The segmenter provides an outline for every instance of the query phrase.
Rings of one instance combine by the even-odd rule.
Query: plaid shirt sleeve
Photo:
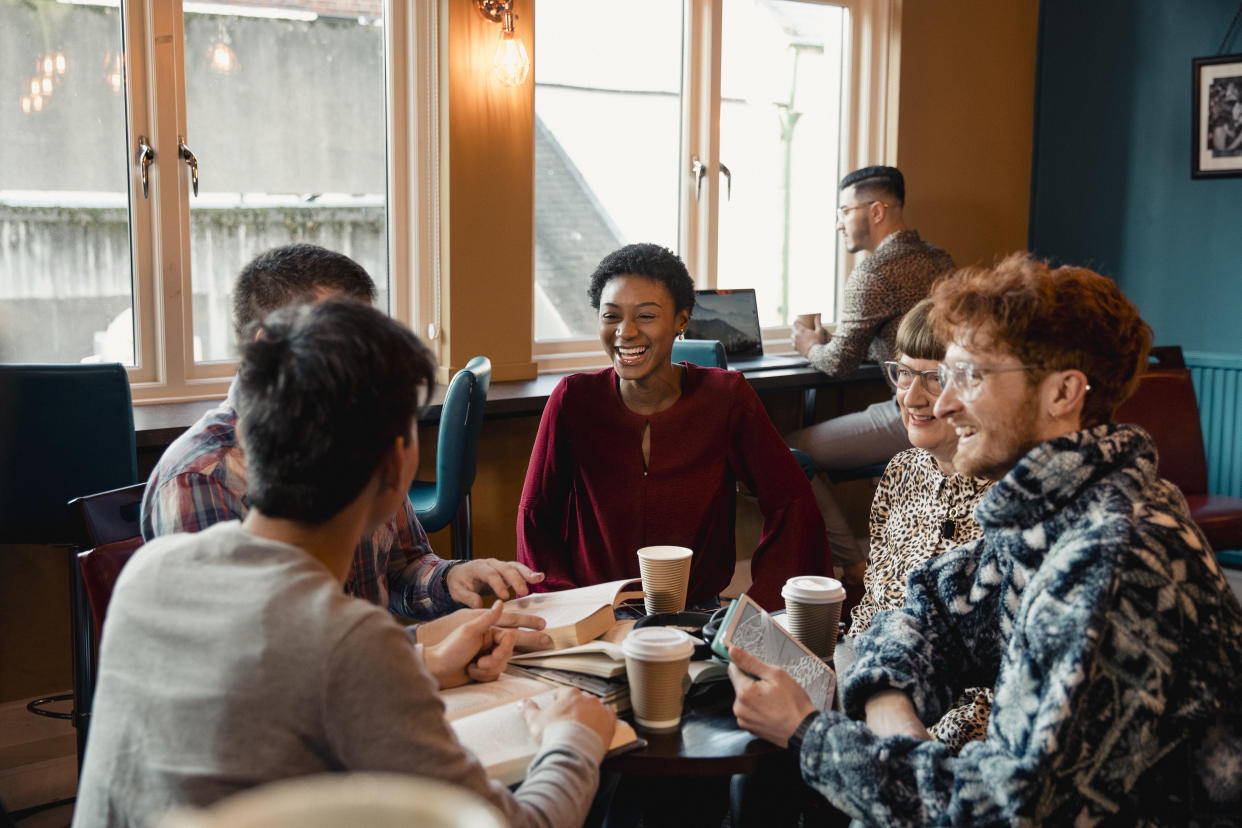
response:
[[[443,560],[432,552],[427,536],[417,519],[412,503],[406,498],[404,511],[394,516],[395,530],[386,568],[390,611],[414,620],[427,620],[440,616],[463,606],[451,598],[446,583],[447,570],[453,566],[453,562]]]
[[[201,473],[182,473],[160,482],[151,493],[144,506],[143,523],[143,535],[146,541],[156,537],[179,532],[198,532],[217,523],[244,518],[247,508],[240,497],[212,475]]]

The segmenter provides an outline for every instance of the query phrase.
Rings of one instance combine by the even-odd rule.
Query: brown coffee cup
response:
[[[807,314],[801,314],[796,317],[797,323],[812,330],[819,326],[821,317],[820,313],[811,313]]]
[[[659,731],[675,730],[680,725],[689,663],[694,647],[693,639],[684,631],[665,627],[649,627],[632,630],[622,642],[630,691],[630,699],[636,723],[642,728]]]
[[[647,614],[681,612],[685,607],[692,550],[677,546],[651,546],[639,549],[637,553],[645,600]]]
[[[789,579],[782,589],[782,596],[785,600],[788,628],[795,637],[820,658],[827,659],[832,657],[835,647],[841,610],[846,593],[840,581],[822,576],[797,576]]]

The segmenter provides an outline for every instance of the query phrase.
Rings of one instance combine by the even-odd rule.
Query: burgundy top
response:
[[[517,560],[547,573],[546,588],[553,590],[639,576],[636,550],[646,545],[680,545],[693,549],[687,600],[690,605],[714,598],[729,583],[735,566],[735,481],[740,480],[757,496],[764,519],[762,538],[753,556],[751,597],[770,611],[784,607],[779,590],[790,575],[833,574],[824,526],[809,484],[742,373],[685,365],[681,397],[667,410],[650,416],[635,414],[623,404],[613,369],[568,376],[553,391],[544,412],[526,476],[517,521]],[[644,469],[641,435],[647,422],[651,424],[650,469]]]

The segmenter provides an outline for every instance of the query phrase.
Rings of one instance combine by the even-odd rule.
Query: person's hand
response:
[[[471,680],[483,682],[495,680],[504,670],[513,651],[514,637],[511,631],[498,629],[494,626],[500,618],[503,611],[503,602],[497,601],[490,610],[484,611],[460,624],[438,643],[429,646],[424,643],[423,652],[424,662],[442,689],[463,685]]]
[[[584,724],[599,735],[605,746],[611,745],[617,721],[616,715],[601,703],[598,698],[573,688],[564,687],[558,689],[552,699],[542,707],[530,699],[523,699],[521,706],[524,717],[532,735],[537,741],[541,740],[544,729],[554,722],[570,720]]]
[[[749,653],[735,646],[730,646],[728,673],[736,694],[733,711],[741,728],[780,747],[786,747],[791,736],[805,717],[816,710],[805,690],[800,686],[782,669],[768,665]]]
[[[832,338],[829,331],[817,322],[815,328],[810,328],[795,320],[791,335],[791,342],[796,351],[806,358],[812,345],[825,344]]]
[[[924,741],[929,741],[931,737],[925,726],[919,719],[908,696],[901,690],[885,690],[871,696],[865,704],[865,720],[868,727],[878,736],[882,738],[897,735],[905,736]]]
[[[516,598],[529,594],[528,584],[543,582],[545,575],[540,572],[534,572],[521,563],[489,559],[478,559],[455,565],[448,571],[447,584],[451,597],[458,602],[472,608],[483,607],[483,594],[490,593],[504,600],[509,598],[511,588]]]
[[[522,651],[534,651],[552,648],[552,639],[541,631],[547,624],[543,618],[532,614],[513,611],[505,607],[494,626],[510,630],[513,637],[514,649]],[[493,612],[489,609],[460,609],[442,617],[418,625],[416,635],[418,642],[428,646],[439,644],[457,627],[483,614]]]

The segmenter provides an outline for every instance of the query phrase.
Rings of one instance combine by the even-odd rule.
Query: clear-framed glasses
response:
[[[970,401],[978,396],[985,378],[991,374],[1017,371],[1038,370],[1043,366],[1033,365],[1023,365],[1004,367],[987,367],[968,362],[955,362],[950,364],[939,363],[938,372],[941,386],[947,388],[950,384],[954,387],[959,398],[964,401]]]
[[[913,384],[916,378],[920,381],[925,391],[932,396],[939,396],[943,389],[939,370],[916,371],[896,361],[884,361],[882,365],[886,378],[890,385],[898,390],[908,390]]]
[[[837,213],[839,220],[844,220],[849,212],[859,209],[865,208],[877,203],[887,207],[891,206],[889,203],[877,200],[873,200],[861,204],[849,206],[842,206],[838,207]]]

